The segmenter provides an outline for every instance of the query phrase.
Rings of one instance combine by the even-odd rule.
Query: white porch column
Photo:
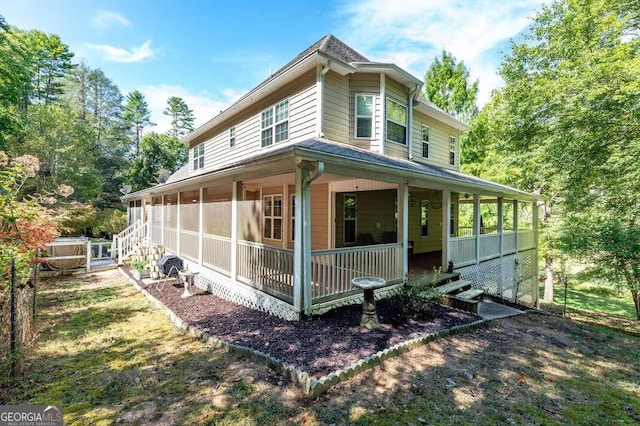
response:
[[[160,225],[161,232],[161,236],[160,241],[163,249],[163,253],[161,254],[164,254],[164,245],[165,241],[164,240],[165,220],[165,206],[164,201],[165,197],[163,194],[161,197],[161,227]]]
[[[199,189],[199,204],[198,208],[199,208],[198,241],[199,250],[198,253],[198,261],[199,265],[202,265],[203,257],[203,231],[204,233],[203,225],[204,221],[203,220],[204,205],[203,200],[204,189],[201,187]]]
[[[475,240],[475,262],[477,265],[480,261],[480,233],[481,229],[480,224],[480,198],[479,194],[473,194],[473,224]]]
[[[300,167],[296,167],[295,174],[295,214],[294,235],[294,272],[293,295],[293,303],[295,312],[301,313],[303,309],[303,287],[305,279],[304,277],[305,267],[304,269],[303,242],[305,231],[308,233],[304,226],[303,211],[304,196],[303,195],[303,172]]]
[[[503,255],[504,247],[504,237],[503,239],[504,234],[503,211],[503,201],[504,201],[502,197],[497,197],[497,212],[498,216],[497,227],[498,227],[497,231],[499,235],[499,249],[500,257],[504,256]]]
[[[242,184],[240,181],[233,181],[232,184],[231,218],[231,242],[230,265],[230,277],[232,281],[236,281],[237,277],[237,251],[238,243],[237,245],[238,237],[238,204],[239,196],[241,197],[241,193],[239,194],[239,190]]]
[[[409,219],[408,214],[409,208],[408,204],[409,194],[409,187],[407,183],[403,183],[399,185],[398,192],[399,201],[398,206],[399,210],[398,215],[399,224],[398,229],[401,233],[402,249],[402,261],[403,275],[405,282],[408,277],[409,270],[408,245],[408,225]]]
[[[532,215],[534,238],[535,253],[536,277],[538,276],[538,269],[537,265],[539,265],[539,253],[538,249],[539,235],[539,207],[537,201],[532,201]],[[539,296],[537,291],[534,293],[536,298],[535,303],[536,308],[540,307],[539,306]],[[544,297],[546,301],[548,296],[550,301],[553,299],[553,294],[545,294]],[[546,285],[545,290],[546,292]]]
[[[181,248],[181,202],[182,202],[181,198],[181,194],[178,190],[177,194],[176,209],[176,216],[177,220],[176,225],[176,255],[180,256]]]
[[[451,259],[450,246],[450,238],[451,232],[450,228],[451,208],[451,194],[450,190],[442,190],[442,211],[441,224],[442,256],[442,269],[446,270]]]
[[[515,235],[514,234],[515,242],[515,252],[518,253],[519,251],[519,233],[518,226],[519,228],[518,221],[518,200],[513,200],[513,223]]]
[[[311,315],[312,305],[311,278],[311,182],[320,176],[324,170],[324,162],[300,161],[296,168],[295,174],[296,196],[295,215],[296,219],[294,249],[294,286],[293,290],[294,310],[307,315]]]

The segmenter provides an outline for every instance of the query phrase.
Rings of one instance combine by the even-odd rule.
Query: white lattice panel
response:
[[[286,320],[298,320],[299,316],[294,310],[292,306],[271,296],[256,291],[245,287],[240,284],[232,282],[229,278],[209,270],[203,269],[200,274],[195,277],[194,284],[199,288],[209,292],[220,298],[239,304],[251,309],[262,311]]]
[[[488,294],[525,305],[532,306],[536,305],[538,289],[537,283],[538,275],[536,250],[530,250],[522,252],[458,269],[461,275],[461,279],[472,281],[474,288],[482,289]]]

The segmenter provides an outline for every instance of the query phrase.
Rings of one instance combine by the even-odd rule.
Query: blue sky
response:
[[[135,88],[143,92],[152,111],[152,121],[158,124],[153,130],[163,132],[168,128],[168,117],[161,115],[169,96],[181,96],[195,112],[197,125],[201,125],[259,83],[299,53],[327,34],[333,34],[372,61],[393,62],[420,78],[441,50],[445,49],[467,64],[474,79],[479,79],[481,104],[486,102],[492,89],[502,84],[496,73],[503,53],[508,50],[509,40],[525,29],[541,5],[549,0],[335,0],[250,1],[188,0],[0,0],[0,14],[10,24],[26,30],[33,29],[58,34],[76,55],[75,60],[100,69],[118,86],[124,95]]]

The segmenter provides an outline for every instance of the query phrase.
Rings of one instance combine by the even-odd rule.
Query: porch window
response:
[[[449,164],[451,165],[455,165],[456,163],[456,142],[457,142],[455,137],[451,135],[449,135],[450,152],[449,153]]]
[[[290,212],[291,222],[290,231],[290,241],[294,241],[295,239],[295,195],[291,195]]]
[[[356,221],[357,215],[357,199],[356,194],[344,194],[344,244],[352,244],[356,243],[356,239],[357,225]]]
[[[261,141],[262,147],[270,146],[274,143],[282,142],[288,139],[288,99],[287,99],[261,112]]]
[[[200,143],[200,144],[194,147],[193,150],[193,170],[203,169],[204,165],[204,143]]]
[[[386,102],[386,139],[397,143],[406,144],[407,120],[407,107],[387,97]]]
[[[229,129],[229,147],[232,148],[235,146],[236,140],[236,130],[235,126]]]
[[[421,200],[420,209],[420,221],[421,237],[428,237],[429,233],[429,200]]]
[[[368,95],[356,94],[355,101],[356,105],[355,120],[355,138],[373,138],[373,129],[374,95]]]
[[[422,150],[422,157],[425,158],[429,158],[429,153],[430,131],[430,127],[424,124],[422,124],[421,128]]]
[[[263,197],[263,215],[264,219],[263,224],[263,236],[265,239],[278,240],[282,239],[282,195],[269,195]]]

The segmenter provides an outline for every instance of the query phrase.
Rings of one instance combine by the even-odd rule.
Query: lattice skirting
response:
[[[338,307],[356,304],[361,304],[363,301],[363,293],[359,293],[354,295],[318,304],[314,304],[312,307],[312,315],[320,315]],[[401,293],[403,285],[402,283],[400,284],[393,285],[374,291],[375,300],[379,300],[393,296]]]
[[[230,278],[211,270],[207,268],[200,268],[195,265],[189,265],[189,269],[200,270],[199,274],[195,276],[194,285],[203,290],[223,299],[242,305],[251,309],[262,311],[286,320],[299,320],[299,315],[294,310],[293,306],[285,302],[266,294],[260,292],[238,282],[233,282]]]
[[[471,281],[474,288],[482,289],[488,294],[496,296],[515,303],[530,306],[536,306],[538,297],[538,277],[537,250],[528,250],[514,254],[458,269],[462,279]]]

